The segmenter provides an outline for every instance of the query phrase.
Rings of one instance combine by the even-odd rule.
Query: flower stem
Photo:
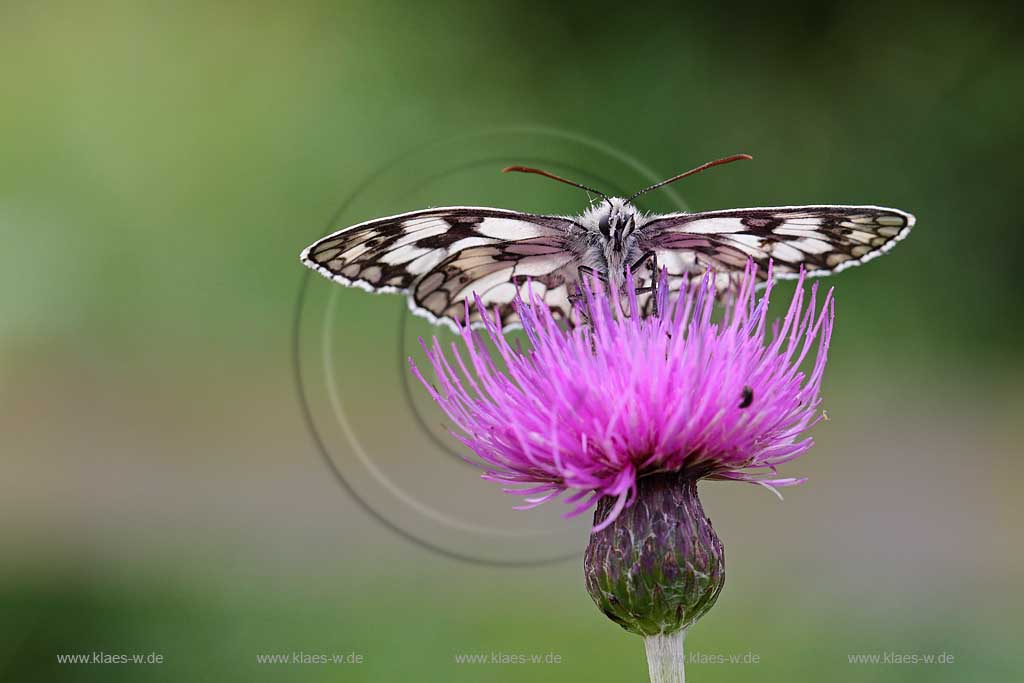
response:
[[[646,637],[644,641],[651,683],[685,683],[685,674],[684,670],[685,660],[684,652],[685,628],[670,634],[659,634]]]

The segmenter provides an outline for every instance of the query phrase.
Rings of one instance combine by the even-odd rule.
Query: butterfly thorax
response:
[[[608,277],[613,287],[620,286],[624,280],[626,267],[641,256],[638,241],[638,230],[646,218],[636,207],[623,198],[611,198],[589,208],[580,218],[579,223],[587,230],[588,236],[586,251],[582,255],[583,264]]]

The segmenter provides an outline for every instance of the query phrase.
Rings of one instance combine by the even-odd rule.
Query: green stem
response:
[[[673,633],[645,637],[645,646],[651,683],[685,683],[685,676],[684,667],[685,663],[684,644],[686,629],[681,629]]]

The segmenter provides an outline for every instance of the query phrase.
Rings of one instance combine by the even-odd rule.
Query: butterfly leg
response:
[[[593,268],[585,265],[578,266],[578,276],[580,281],[582,282],[584,277],[592,277],[596,276],[601,282],[605,283],[609,282],[607,276]]]
[[[658,294],[657,290],[660,273],[657,257],[655,252],[647,252],[630,267],[632,272],[636,272],[650,260],[652,272],[652,282],[650,287],[636,289],[637,294],[648,292],[652,292],[653,313],[656,318],[659,314],[658,307]]]
[[[608,284],[608,277],[590,266],[583,265],[578,267],[577,272],[578,279],[576,285],[576,294],[570,294],[568,298],[571,305],[574,305],[579,302],[584,300],[585,297],[582,290],[582,286],[586,278],[591,277],[596,277],[603,283]],[[589,324],[589,317],[583,306],[580,310],[584,319],[582,324],[586,325]]]
[[[607,284],[608,280],[607,276],[598,271],[592,267],[583,265],[578,267],[578,276],[576,293],[569,296],[570,303],[574,303],[583,299],[582,288],[585,278],[592,277],[598,278],[602,283]]]

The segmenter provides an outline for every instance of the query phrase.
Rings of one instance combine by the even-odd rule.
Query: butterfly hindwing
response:
[[[525,299],[540,296],[558,317],[567,317],[570,311],[569,294],[570,282],[575,278],[575,258],[561,237],[534,237],[518,241],[473,246],[452,254],[416,283],[412,290],[411,304],[430,317],[460,320],[464,317],[466,301],[478,295],[490,312],[497,308],[505,326],[516,323],[516,318],[512,304],[518,292]],[[474,305],[470,310],[470,322],[479,320],[479,312]]]

